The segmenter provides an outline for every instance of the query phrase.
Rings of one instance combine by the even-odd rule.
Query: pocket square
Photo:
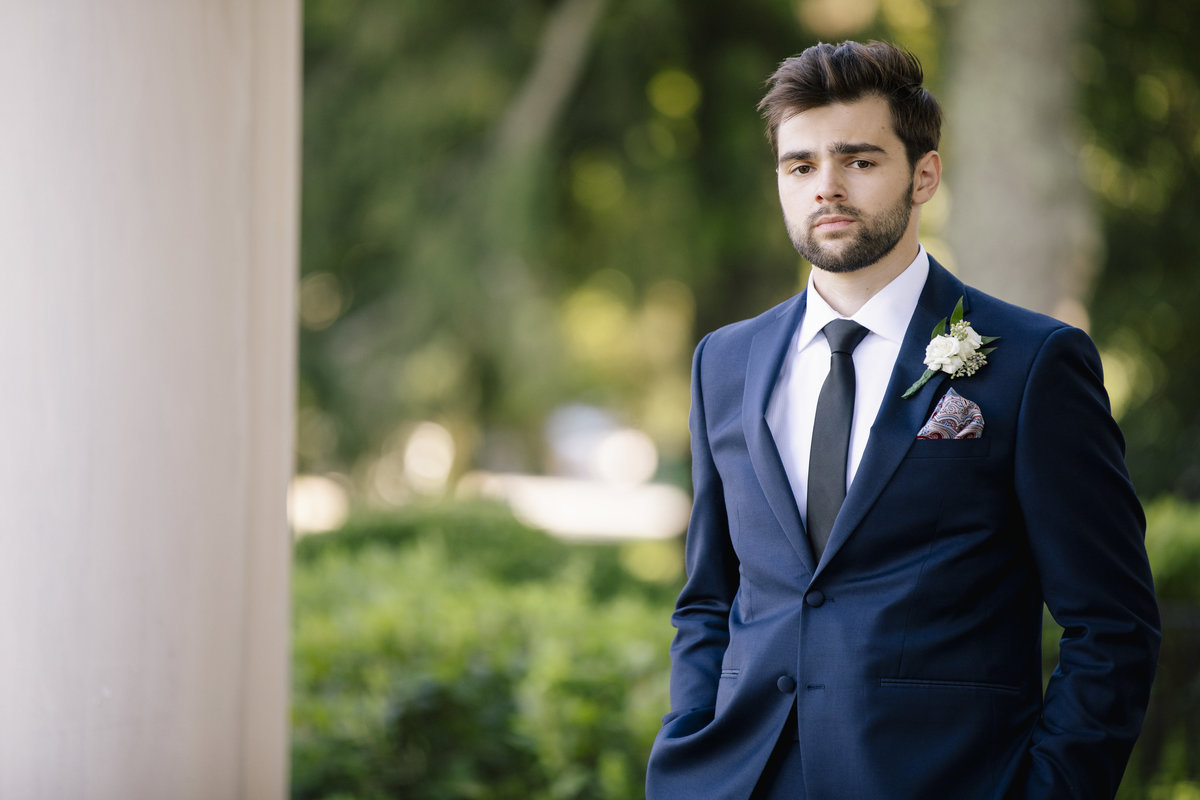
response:
[[[918,439],[962,439],[981,438],[984,425],[984,420],[978,405],[957,393],[954,389],[950,388],[937,403],[931,416],[918,433]]]

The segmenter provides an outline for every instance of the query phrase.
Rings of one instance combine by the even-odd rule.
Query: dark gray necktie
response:
[[[869,331],[851,320],[837,319],[822,328],[831,349],[830,370],[820,392],[816,408],[808,474],[806,525],[815,559],[819,560],[828,541],[833,525],[846,493],[847,462],[855,395],[855,376],[852,353]]]

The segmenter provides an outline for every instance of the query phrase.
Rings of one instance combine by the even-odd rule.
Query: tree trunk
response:
[[[1086,13],[1082,0],[1009,0],[963,0],[953,21],[952,46],[947,70],[945,162],[951,205],[947,237],[956,270],[965,281],[1002,298],[1086,327],[1085,306],[1097,265],[1098,231],[1095,211],[1081,177],[1076,126],[1078,85],[1069,65]]]

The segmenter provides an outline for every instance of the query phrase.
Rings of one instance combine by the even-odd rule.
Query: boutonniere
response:
[[[963,298],[960,297],[949,319],[950,329],[946,334],[947,319],[943,318],[933,330],[931,342],[927,345],[924,362],[927,368],[923,375],[903,393],[902,399],[906,399],[913,395],[938,372],[947,372],[953,379],[972,375],[987,363],[986,356],[995,350],[994,346],[986,346],[1000,338],[995,336],[982,336],[975,331],[969,322],[963,319]]]

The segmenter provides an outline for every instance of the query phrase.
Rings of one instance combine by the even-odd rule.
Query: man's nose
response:
[[[845,186],[837,170],[826,169],[821,171],[816,187],[817,200],[825,202],[846,200]]]

